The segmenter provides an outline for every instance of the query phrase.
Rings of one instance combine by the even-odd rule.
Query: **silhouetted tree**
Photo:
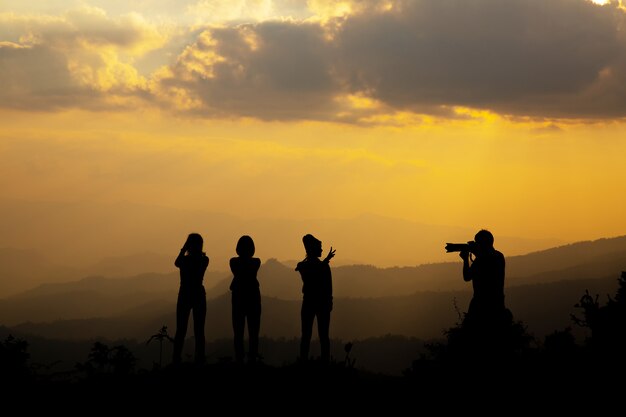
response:
[[[562,330],[556,330],[545,336],[543,344],[530,355],[530,353],[524,362],[535,369],[537,373],[541,373],[544,377],[557,378],[560,380],[569,382],[579,380],[586,371],[587,366],[582,348],[577,343],[571,327],[568,327]],[[580,381],[585,383],[589,381]]]
[[[120,345],[110,348],[107,345],[100,342],[95,342],[88,356],[88,360],[84,363],[79,363],[76,365],[77,369],[84,372],[89,376],[97,374],[113,373],[119,375],[125,375],[130,373],[134,370],[137,360],[133,353],[127,347]]]
[[[587,289],[575,307],[582,310],[582,317],[571,314],[572,321],[578,325],[589,329],[591,334],[584,343],[594,356],[608,360],[623,358],[626,347],[626,272],[622,272],[618,282],[618,289],[614,298],[608,297],[607,303],[601,306],[597,295],[593,298]]]
[[[109,363],[109,356],[110,350],[108,346],[100,342],[95,342],[88,356],[88,363],[92,365],[95,369],[101,372],[104,372],[108,370],[107,367]]]
[[[561,331],[556,330],[545,336],[543,347],[543,350],[547,357],[552,360],[563,361],[572,359],[576,354],[579,347],[576,343],[576,340],[572,332],[571,326]]]
[[[28,375],[30,373],[28,365],[28,361],[31,355],[27,352],[28,347],[28,343],[24,340],[16,338],[13,335],[9,335],[4,341],[0,342],[0,374],[4,376],[21,377]]]
[[[162,366],[162,361],[163,341],[168,339],[171,343],[175,342],[173,338],[169,336],[166,325],[163,325],[157,334],[152,335],[147,341],[146,344],[148,344],[154,339],[159,340],[159,368],[163,367]]]
[[[124,345],[120,345],[113,347],[110,351],[110,355],[109,362],[113,372],[118,375],[126,375],[131,373],[134,371],[137,360],[133,353]]]

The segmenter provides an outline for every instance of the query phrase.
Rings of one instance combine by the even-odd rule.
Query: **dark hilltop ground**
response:
[[[67,374],[53,374],[35,370],[30,367],[27,341],[9,337],[0,343],[1,396],[5,410],[103,414],[111,412],[171,413],[176,412],[236,413],[311,414],[347,412],[396,414],[432,410],[440,412],[494,412],[510,414],[517,412],[599,413],[621,407],[626,389],[626,271],[620,276],[618,292],[603,305],[592,294],[584,294],[579,301],[580,317],[571,317],[574,323],[588,328],[590,335],[583,344],[577,344],[570,329],[556,330],[540,343],[533,343],[523,324],[511,317],[498,333],[474,333],[461,324],[447,330],[445,340],[428,346],[429,353],[416,358],[401,375],[389,376],[355,368],[347,355],[345,360],[326,363],[316,360],[273,366],[259,362],[242,366],[227,360],[199,365],[184,363],[176,367],[171,365],[145,370],[135,370],[133,354],[121,345],[111,349],[95,342],[86,362],[78,364],[75,371]]]
[[[625,386],[623,378],[625,367],[603,358],[577,356],[557,359],[538,353],[532,357],[511,359],[504,362],[465,362],[418,359],[403,377],[375,374],[351,368],[344,363],[323,364],[316,361],[274,367],[261,364],[238,366],[231,362],[198,366],[191,364],[129,374],[95,373],[74,380],[64,379],[54,381],[46,378],[27,378],[7,380],[3,374],[5,406],[25,412],[58,411],[69,413],[111,413],[115,412],[168,413],[186,412],[231,413],[321,414],[341,412],[400,414],[438,409],[442,412],[511,412],[518,411],[591,412],[609,411],[622,401]]]

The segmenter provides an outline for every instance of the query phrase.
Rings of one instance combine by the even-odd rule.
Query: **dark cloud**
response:
[[[200,51],[210,49],[223,58],[222,62],[206,64],[211,77],[201,72],[183,74],[187,61],[198,57],[191,53],[181,57],[169,84],[187,89],[204,104],[200,111],[208,115],[222,113],[271,119],[299,119],[358,120],[358,109],[340,109],[336,99],[347,94],[361,94],[377,100],[385,112],[404,111],[441,115],[454,106],[488,109],[501,114],[554,118],[589,118],[622,117],[626,112],[626,39],[620,30],[626,21],[624,12],[614,6],[599,6],[585,0],[475,0],[471,1],[409,0],[395,2],[391,10],[383,10],[370,1],[355,14],[336,23],[333,32],[318,24],[296,22],[266,23],[211,31],[213,44],[198,42],[191,48]],[[256,50],[245,42],[246,36],[256,39]]]
[[[346,21],[337,37],[338,48],[341,52],[341,73],[349,77],[351,89],[371,91],[375,97],[395,108],[424,110],[424,106],[457,105],[490,109],[500,113],[557,117],[600,117],[626,114],[626,97],[600,97],[603,86],[619,83],[624,73],[623,61],[626,53],[626,42],[618,28],[625,22],[624,12],[612,7],[599,7],[587,1],[563,0],[489,0],[455,1],[422,0],[399,2],[398,7],[387,13],[358,15]]]
[[[203,33],[195,44],[188,48],[173,68],[173,75],[162,80],[166,88],[184,88],[200,99],[203,105],[198,111],[211,115],[215,114],[257,117],[265,119],[327,119],[333,105],[333,96],[341,89],[331,72],[330,49],[319,24],[303,24],[268,22],[263,24],[216,29]]]
[[[515,117],[552,118],[620,118],[626,116],[626,13],[615,4],[600,6],[586,0],[396,0],[391,8],[382,7],[386,3],[371,0],[356,2],[353,14],[323,23],[310,20],[286,20],[193,29],[198,36],[174,60],[164,56],[172,49],[162,44],[163,62],[173,62],[167,71],[155,71],[150,89],[139,81],[126,84],[124,72],[108,71],[118,77],[110,87],[90,86],[76,67],[97,70],[111,64],[89,48],[115,49],[122,56],[155,32],[135,17],[112,19],[98,11],[88,10],[38,23],[43,29],[32,32],[38,25],[21,23],[30,30],[26,37],[0,28],[0,80],[2,102],[42,107],[83,106],[82,99],[105,95],[138,96],[172,109],[209,117],[252,117],[270,120],[303,119],[369,123],[378,115],[405,112],[453,117],[455,105],[483,109]],[[131,59],[122,63],[155,70],[158,60],[153,49],[148,60]],[[33,38],[30,45],[19,40]]]

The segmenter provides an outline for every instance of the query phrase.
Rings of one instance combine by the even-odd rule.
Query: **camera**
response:
[[[466,243],[446,243],[446,244],[445,248],[447,253],[454,252],[468,252],[475,253],[476,243],[475,241],[470,241]]]

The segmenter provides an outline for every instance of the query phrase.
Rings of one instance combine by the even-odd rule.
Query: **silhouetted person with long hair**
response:
[[[300,348],[300,361],[308,359],[314,319],[317,319],[318,331],[320,342],[322,361],[326,362],[330,361],[330,341],[329,334],[330,318],[333,305],[332,276],[329,262],[335,256],[335,251],[331,247],[328,254],[324,260],[320,260],[322,253],[322,242],[309,233],[302,238],[306,253],[305,259],[297,264],[296,270],[300,273],[303,283],[302,291],[303,297],[301,312],[301,320],[302,332]]]
[[[193,312],[193,320],[195,344],[194,360],[198,365],[205,362],[205,339],[204,330],[206,314],[206,293],[203,284],[204,275],[209,263],[209,259],[203,250],[203,239],[201,235],[196,233],[190,233],[175,262],[175,266],[180,269],[180,285],[177,302],[176,315],[176,331],[174,339],[173,364],[180,364],[182,357],[182,352],[187,330],[190,313]]]
[[[244,235],[238,241],[236,248],[237,257],[230,258],[230,268],[233,274],[233,278],[230,288],[232,295],[232,322],[234,334],[234,345],[236,362],[240,364],[244,362],[244,331],[247,319],[249,340],[248,361],[253,364],[258,356],[258,351],[261,309],[260,285],[256,276],[261,264],[260,258],[254,258],[255,248],[254,241],[250,236]]]

